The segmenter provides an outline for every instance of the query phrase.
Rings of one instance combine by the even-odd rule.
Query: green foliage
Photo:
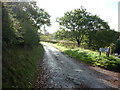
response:
[[[55,31],[53,35],[54,39],[59,40],[69,39],[70,37],[69,38],[70,32],[68,31],[62,30],[58,30],[56,33]]]
[[[26,88],[33,88],[36,80],[37,70],[36,70],[38,62],[40,57],[42,58],[43,53],[43,49],[41,45],[39,48],[39,41],[40,39],[38,31],[41,27],[46,25],[49,26],[50,24],[50,15],[42,9],[40,9],[37,7],[35,2],[22,2],[19,0],[20,2],[2,2],[2,43],[3,49],[2,54],[3,64],[3,88]]]
[[[61,47],[61,45],[67,48],[72,48],[72,49],[77,47],[77,43],[75,43],[67,41],[62,41],[57,44],[60,45]]]
[[[40,37],[42,41],[49,41],[53,40],[53,35],[49,33],[42,34],[42,32],[40,36]]]
[[[95,49],[98,49],[102,47],[102,48],[110,46],[111,43],[115,43],[115,42],[117,39],[119,35],[116,31],[112,30],[101,30],[99,31],[94,32],[92,31],[88,34],[92,35],[87,39],[92,40],[90,42],[92,43],[88,43],[88,45],[91,44],[91,47]]]
[[[114,54],[115,50],[116,47],[114,43],[111,43],[109,47],[110,47],[111,50],[110,51],[111,54]]]
[[[85,10],[82,6],[80,9],[77,9],[64,13],[64,16],[60,18],[57,19],[57,23],[58,21],[61,26],[61,28],[63,28],[71,33],[69,34],[71,35],[67,35],[70,36],[66,38],[70,38],[74,40],[78,43],[78,45],[79,47],[81,43],[84,38],[85,38],[88,34],[90,38],[90,36],[89,33],[90,35],[89,31],[93,31],[104,30],[109,29],[109,27],[107,23],[99,17],[96,15],[92,15],[92,14],[87,12],[86,9]],[[61,34],[58,35],[60,35],[61,38]],[[57,32],[59,33],[59,31]],[[89,41],[90,43],[90,40]]]
[[[78,45],[79,46],[83,38],[86,33],[87,29],[87,19],[86,18],[88,14],[84,8],[80,8],[82,9],[75,9],[75,10],[64,13],[64,16],[60,18],[57,20],[61,26],[65,27],[66,30],[67,28],[68,32],[70,30],[72,32],[71,35],[72,38],[77,41]]]
[[[23,43],[25,46],[30,47],[28,46],[32,47],[37,44],[39,43],[40,37],[38,35],[38,29],[39,29],[43,26],[48,25],[46,26],[50,26],[50,15],[42,9],[40,9],[36,6],[35,2],[7,2],[9,3],[6,2],[2,3],[3,10],[2,10],[3,15],[2,19],[3,17],[2,23],[3,21],[3,45],[4,47],[2,48],[5,48],[9,46],[13,46],[17,44],[17,45]]]
[[[90,64],[93,65],[99,66],[107,69],[115,71],[120,72],[119,67],[120,63],[120,59],[118,59],[115,57],[111,55],[110,57],[107,57],[104,52],[100,57],[99,52],[94,51],[86,49],[80,48],[76,48],[72,49],[69,47],[66,48],[64,45],[58,44],[46,43],[53,46],[57,48],[63,52],[77,59]]]
[[[22,23],[24,28],[25,28],[25,31],[23,35],[24,42],[25,46],[32,47],[35,45],[38,45],[39,44],[39,40],[40,40],[38,35],[37,28],[36,28],[32,26],[31,25],[31,24],[27,22],[24,22]]]
[[[3,6],[2,9],[3,9],[2,12],[2,36],[3,46],[5,47],[16,43],[17,41],[16,42],[17,33],[16,28],[18,31],[20,27],[15,27],[17,28],[13,27],[17,25],[19,26],[19,24],[17,20],[13,18],[11,14],[10,15],[10,11],[12,14],[12,12],[7,6]]]
[[[116,43],[115,53],[116,53],[120,54],[120,36]]]
[[[38,64],[40,59],[42,59],[44,50],[42,46],[43,45],[39,45],[39,46],[33,48],[28,50],[27,48],[27,50],[23,48],[18,47],[10,48],[3,52],[2,69],[3,73],[2,71],[3,76],[2,74],[3,83],[1,84],[3,84],[3,88],[35,88],[35,86],[34,86],[36,82],[37,76],[38,71],[37,70]]]
[[[23,37],[24,38],[24,42],[26,46],[31,47],[35,46],[33,45],[38,45],[39,43],[39,35],[38,37],[37,32],[34,31],[30,29],[28,31],[27,29]]]

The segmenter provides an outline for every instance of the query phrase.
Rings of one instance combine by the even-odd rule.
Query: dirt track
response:
[[[62,53],[57,49],[53,47],[46,45],[44,45],[45,52],[43,61],[41,65],[42,72],[40,72],[40,76],[38,77],[37,86],[35,87],[40,88],[38,87],[43,88],[108,88],[115,87],[113,88],[117,87],[115,86],[110,83],[106,82],[109,77],[102,73],[100,73],[91,68],[89,68],[89,66],[82,63],[78,62],[74,59],[63,53]]]

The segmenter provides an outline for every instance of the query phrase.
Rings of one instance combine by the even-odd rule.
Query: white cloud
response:
[[[41,8],[45,9],[45,11],[46,11],[51,15],[51,19],[52,25],[51,27],[47,28],[50,33],[52,33],[58,29],[58,23],[56,22],[56,18],[59,17],[63,16],[65,11],[71,10],[76,8],[80,8],[82,6],[86,8],[89,13],[90,11],[90,13],[99,15],[103,20],[107,21],[111,28],[112,29],[118,30],[118,8],[117,10],[118,6],[118,0],[37,0],[37,5]]]

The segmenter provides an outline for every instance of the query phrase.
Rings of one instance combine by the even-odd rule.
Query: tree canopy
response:
[[[43,10],[45,9],[40,9],[36,6],[36,2],[5,2],[3,3],[2,4],[2,16],[3,20],[2,18],[3,32],[2,36],[3,38],[3,44],[4,48],[6,46],[12,46],[17,44],[21,44],[21,42],[24,46],[29,47],[31,47],[35,45],[39,44],[40,39],[38,34],[38,30],[42,28],[40,27],[47,25],[45,26],[50,26],[50,15],[45,11]]]
[[[86,11],[86,8],[85,10],[82,6],[80,9],[75,9],[71,11],[69,11],[65,13],[64,12],[64,16],[60,18],[57,18],[57,21],[62,28],[65,28],[65,30],[70,31],[72,32],[71,37],[75,40],[77,41],[78,45],[79,47],[80,45],[80,44],[85,36],[85,35],[89,34],[89,31],[93,31],[104,30],[109,29],[109,25],[106,23],[108,22],[106,22],[96,15],[92,15],[92,14]]]

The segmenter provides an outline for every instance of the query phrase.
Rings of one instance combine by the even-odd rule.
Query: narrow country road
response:
[[[113,86],[107,83],[103,81],[108,77],[104,75],[104,74],[97,72],[94,70],[90,68],[86,65],[79,62],[78,62],[72,58],[65,54],[60,52],[59,50],[51,46],[45,45],[44,43],[43,47],[44,45],[45,52],[43,61],[42,66],[42,67],[44,71],[42,79],[44,78],[44,82],[45,83],[47,83],[42,86],[44,88],[110,88]],[[39,85],[43,82],[42,80],[38,85],[38,87],[42,87],[40,86]]]

